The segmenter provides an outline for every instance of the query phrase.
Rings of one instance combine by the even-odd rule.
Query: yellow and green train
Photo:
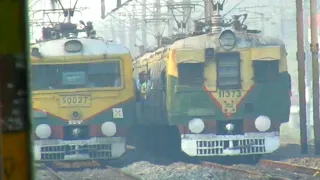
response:
[[[144,141],[144,146],[154,146],[164,151],[170,149],[174,146],[188,155],[197,157],[226,156],[240,156],[255,159],[261,155],[271,153],[280,147],[279,130],[281,123],[288,122],[290,109],[290,76],[287,70],[286,49],[282,41],[278,39],[264,36],[253,30],[249,30],[237,19],[232,22],[231,27],[221,28],[219,15],[213,23],[212,32],[187,37],[176,41],[151,53],[147,53],[134,61],[134,76],[138,82],[138,86],[144,87],[145,99],[141,96],[137,105],[140,127],[138,137]],[[147,81],[140,77],[143,73],[147,76]]]
[[[33,109],[34,153],[34,157],[36,161],[50,161],[95,160],[104,160],[121,157],[126,151],[126,132],[134,124],[135,110],[135,102],[134,85],[132,79],[132,59],[129,51],[125,46],[105,41],[95,37],[95,33],[93,30],[87,31],[88,37],[80,38],[73,36],[62,36],[69,33],[62,33],[51,28],[44,28],[44,40],[35,44],[31,47],[31,57],[32,61],[31,74],[31,82]],[[60,27],[72,25],[62,24]],[[57,38],[60,34],[62,38]]]

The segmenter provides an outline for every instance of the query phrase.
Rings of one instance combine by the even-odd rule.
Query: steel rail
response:
[[[57,180],[67,180],[61,176],[55,171],[49,167],[44,164],[34,164],[34,166],[38,169],[46,170],[50,172]]]
[[[260,165],[265,167],[280,168],[283,170],[287,170],[296,173],[309,175],[316,176],[320,177],[320,169],[312,168],[307,167],[293,164],[286,163],[284,162],[268,160],[260,160]]]
[[[260,173],[261,172],[251,171],[234,167],[210,162],[203,161],[202,160],[201,165],[207,167],[220,169],[243,174],[246,174],[252,177],[259,178],[263,178],[271,180],[290,180],[289,178],[279,177],[271,175]]]
[[[61,176],[57,173],[57,172],[50,168],[46,166],[45,169],[46,169],[55,177],[56,177],[57,180],[66,180]]]
[[[128,171],[122,170],[118,168],[115,168],[110,166],[106,166],[106,168],[117,173],[122,174],[130,178],[132,178],[132,180],[144,180],[143,178]]]

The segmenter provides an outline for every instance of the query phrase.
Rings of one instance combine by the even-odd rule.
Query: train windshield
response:
[[[196,86],[202,86],[202,85],[204,81],[204,63],[182,63],[178,65],[179,80],[179,84],[181,85]]]
[[[32,90],[42,90],[65,89],[90,88],[116,87],[121,87],[122,84],[121,79],[121,74],[120,61],[111,61],[107,62],[91,63],[67,64],[61,64],[39,65],[32,65]]]

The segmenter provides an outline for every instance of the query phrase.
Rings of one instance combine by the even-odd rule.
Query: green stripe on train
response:
[[[178,81],[178,77],[168,76],[167,83],[168,83],[167,96],[167,105],[169,121],[169,125],[186,124],[194,117],[206,117],[206,119],[226,120],[230,119],[222,112],[222,110],[212,99],[209,93],[205,91],[202,87],[192,88],[187,88],[177,87]],[[232,115],[231,119],[242,119],[248,114],[245,109],[245,103],[252,103],[254,108],[253,112],[249,115],[254,116],[265,115],[276,121],[283,122],[288,120],[290,111],[290,100],[289,96],[290,84],[288,84],[288,74],[284,73],[278,77],[277,81],[269,83],[256,83],[250,91],[237,107],[237,112]]]

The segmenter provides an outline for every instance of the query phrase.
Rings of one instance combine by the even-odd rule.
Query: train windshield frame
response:
[[[123,87],[123,79],[122,64],[120,59],[115,60],[109,60],[98,62],[80,62],[68,64],[41,64],[32,64],[31,75],[31,87],[32,91],[60,90],[81,89],[88,88],[93,89],[97,88],[110,89],[117,89]]]

